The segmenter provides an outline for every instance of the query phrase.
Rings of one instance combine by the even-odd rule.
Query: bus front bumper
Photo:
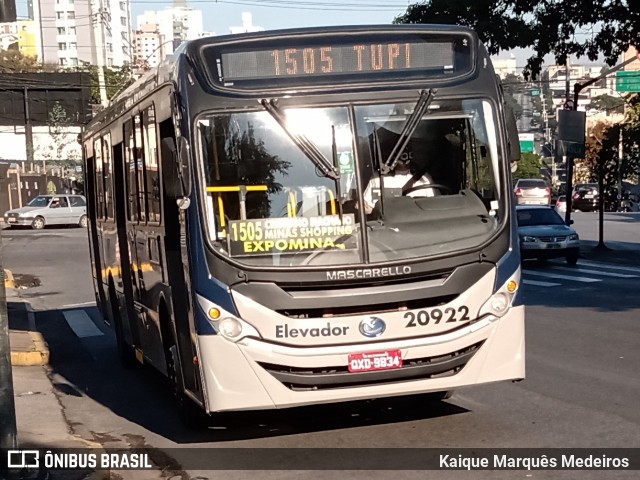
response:
[[[202,335],[198,337],[200,362],[204,379],[206,406],[208,412],[269,409],[423,393],[448,391],[477,384],[497,381],[523,379],[525,375],[524,306],[513,307],[501,318],[469,325],[464,334],[453,340],[445,339],[446,335],[375,343],[320,347],[293,347],[274,344],[254,339],[245,339],[237,343],[231,342],[219,335]],[[400,349],[403,361],[402,368],[359,373],[348,373],[348,354]]]

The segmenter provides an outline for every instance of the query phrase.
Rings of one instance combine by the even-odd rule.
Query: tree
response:
[[[511,74],[507,74],[502,82],[504,95],[506,104],[512,109],[517,120],[521,118],[523,109],[519,102],[516,100],[515,95],[520,95],[524,94],[525,86],[524,80],[517,75]]]
[[[522,153],[520,159],[517,163],[517,169],[512,175],[514,182],[521,178],[540,178],[540,170],[542,166],[542,160],[539,155],[532,153]]]
[[[602,111],[620,113],[624,113],[624,99],[615,97],[606,94],[593,98],[588,107],[590,109],[594,109]]]
[[[640,107],[640,101],[637,94],[631,101],[630,110],[625,123],[611,125],[599,122],[590,128],[586,140],[586,150],[584,159],[576,160],[576,182],[597,182],[600,175],[603,175],[605,206],[605,211],[616,211],[618,204],[618,189],[622,181],[638,180],[638,174],[640,166],[640,124],[637,120]],[[621,131],[623,140],[622,159],[619,152]]]
[[[103,68],[107,97],[110,100],[127,87],[134,82],[130,65],[125,65],[121,67]],[[91,102],[97,104],[101,104],[98,71],[98,67],[93,65],[88,65],[78,68],[79,71],[88,71],[91,76]]]
[[[621,54],[631,46],[640,46],[640,10],[632,6],[632,0],[615,0],[596,2],[585,0],[428,0],[409,6],[404,14],[395,19],[395,23],[429,23],[466,25],[474,29],[486,45],[490,54],[496,54],[500,51],[516,48],[534,48],[534,53],[528,60],[524,76],[537,76],[540,72],[546,54],[553,54],[557,64],[564,65],[568,56],[586,56],[594,62],[602,53],[608,66],[616,64]]]
[[[46,161],[49,161],[49,165],[59,166],[66,171],[74,171],[77,164],[81,157],[80,145],[76,142],[78,133],[70,130],[73,122],[65,110],[59,102],[56,102],[49,113],[49,136],[51,140],[48,144],[40,145],[37,152],[37,157],[43,161],[43,166],[46,173]]]
[[[11,49],[7,50],[0,50],[0,73],[17,73],[54,72],[59,70],[59,65],[52,63],[40,63],[35,56],[26,55],[16,49]]]
[[[38,57],[25,55],[18,50],[8,49],[10,50],[0,50],[0,73],[21,73],[36,72],[42,67],[36,58]]]

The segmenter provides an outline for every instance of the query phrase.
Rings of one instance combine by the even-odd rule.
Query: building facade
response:
[[[201,11],[182,6],[178,6],[159,11],[147,11],[137,17],[137,32],[146,32],[141,35],[142,45],[136,44],[136,50],[140,52],[140,56],[136,56],[136,65],[144,64],[150,58],[154,58],[154,62],[160,63],[167,55],[171,55],[182,42],[198,38],[203,35],[203,23]],[[157,45],[154,51],[152,45]],[[143,45],[146,39],[147,44]],[[156,56],[156,52],[161,52]]]
[[[36,32],[37,30],[35,22],[31,20],[19,20],[15,22],[0,23],[0,50],[7,50],[11,48],[17,48],[23,55],[34,56],[38,57],[37,38]]]
[[[516,59],[514,55],[509,58],[492,58],[492,63],[495,71],[503,80],[508,74],[514,75],[518,75],[518,72],[516,64]]]
[[[138,30],[134,33],[135,61],[135,68],[141,70],[157,67],[161,61],[165,58],[165,37],[159,32],[158,25],[146,23],[138,26]]]
[[[100,65],[108,67],[118,67],[132,63],[133,50],[132,45],[129,0],[33,0],[32,10],[35,23],[39,26],[37,37],[39,59],[45,63],[53,63],[63,67],[73,67],[85,64]]]

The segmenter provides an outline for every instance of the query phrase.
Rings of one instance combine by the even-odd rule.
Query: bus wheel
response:
[[[112,325],[116,338],[118,357],[122,365],[126,368],[132,368],[137,364],[133,347],[129,346],[126,342],[123,331],[122,318],[119,307],[116,293],[112,282],[110,282],[109,291],[109,306],[111,314]]]
[[[181,370],[179,366],[177,347],[175,343],[166,352],[167,375],[180,419],[185,426],[191,429],[205,429],[208,425],[208,421],[204,412],[184,393],[184,383]]]

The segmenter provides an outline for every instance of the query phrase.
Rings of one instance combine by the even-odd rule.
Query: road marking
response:
[[[65,310],[63,313],[65,319],[70,327],[79,338],[98,336],[104,335],[102,331],[98,328],[84,310]]]
[[[528,270],[529,269],[524,269],[523,272],[529,275],[540,276],[545,277],[562,279],[586,283],[601,282],[602,280],[593,278],[572,276],[557,274],[545,272]]]
[[[525,279],[523,279],[522,283],[529,285],[537,286],[546,287],[560,286],[562,284],[558,283],[546,282],[533,280]]]
[[[90,306],[95,306],[97,302],[93,301],[87,301],[89,302],[84,302],[80,303],[63,305],[62,307],[63,309],[70,308],[74,308]]]
[[[584,260],[580,259],[578,264],[593,267],[597,267],[606,268],[611,270],[615,270],[632,272],[640,274],[640,268],[636,267],[628,267],[607,263],[603,263]]]
[[[573,268],[558,266],[551,266],[552,269],[566,271],[564,272],[573,271],[583,273],[593,274],[603,276],[622,278],[637,278],[639,275],[631,275],[627,274],[606,272],[597,270],[586,269],[578,268]]]

